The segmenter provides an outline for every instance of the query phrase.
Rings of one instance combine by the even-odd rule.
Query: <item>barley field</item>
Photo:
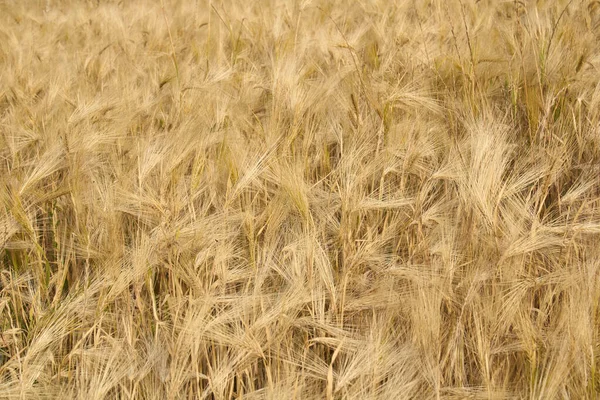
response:
[[[597,399],[600,391],[600,2],[583,0],[262,0],[252,1],[218,0],[0,0],[0,399],[248,399],[374,399]]]

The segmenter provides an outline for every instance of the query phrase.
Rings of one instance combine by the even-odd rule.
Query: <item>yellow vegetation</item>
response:
[[[139,0],[133,1],[3,0],[0,9],[0,399],[464,399],[594,399],[600,390],[600,1],[584,0],[497,1],[493,0],[257,0]]]

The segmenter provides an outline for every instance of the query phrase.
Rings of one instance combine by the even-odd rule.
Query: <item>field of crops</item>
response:
[[[225,0],[0,0],[0,399],[191,399],[354,400],[375,399],[596,399],[600,391],[600,2],[583,0],[267,0],[247,1]]]

